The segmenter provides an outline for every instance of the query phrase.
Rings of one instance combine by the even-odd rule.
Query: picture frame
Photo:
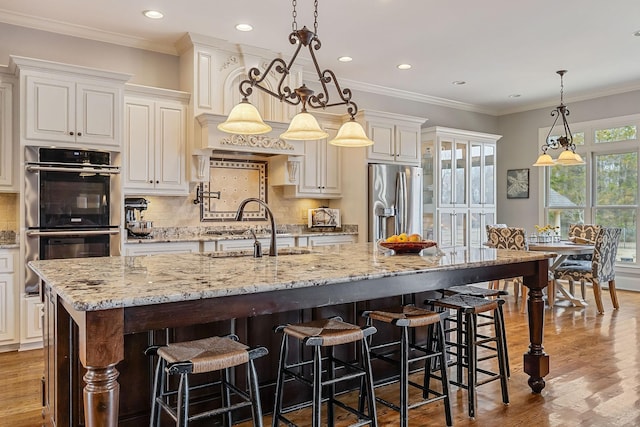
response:
[[[507,171],[507,199],[529,199],[529,169],[511,169]]]

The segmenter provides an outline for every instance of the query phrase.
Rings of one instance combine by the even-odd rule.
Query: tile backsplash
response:
[[[0,231],[18,231],[18,215],[17,206],[19,198],[18,199],[18,194],[12,193],[0,193]]]
[[[196,184],[191,183],[190,188],[190,197],[156,196],[139,195],[151,201],[145,214],[145,219],[153,222],[155,227],[178,227],[212,225],[220,225],[225,223],[218,221],[200,222],[200,204],[193,204]],[[328,204],[327,200],[305,199],[289,199],[283,197],[283,188],[268,186],[267,202],[274,214],[277,224],[307,224],[307,210]],[[233,220],[226,223],[234,223]]]

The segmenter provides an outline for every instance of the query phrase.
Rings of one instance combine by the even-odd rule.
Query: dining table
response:
[[[557,254],[556,258],[551,258],[552,262],[549,268],[550,277],[552,277],[556,269],[560,266],[572,255],[582,255],[593,254],[594,249],[594,245],[588,244],[575,243],[571,241],[556,241],[552,242],[530,242],[527,248],[531,251],[551,252]],[[555,286],[555,295],[551,297],[547,295],[549,305],[553,307],[556,299],[570,301],[573,306],[578,307],[585,307],[589,304],[582,298],[579,298],[569,291],[560,283],[556,281]]]

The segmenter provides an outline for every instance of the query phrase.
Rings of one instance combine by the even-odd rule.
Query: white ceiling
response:
[[[318,34],[323,46],[317,53],[320,68],[332,68],[343,87],[364,88],[383,93],[389,89],[408,92],[407,97],[437,102],[444,100],[459,104],[460,108],[499,114],[558,104],[560,81],[556,71],[565,68],[565,103],[640,88],[640,36],[633,36],[640,28],[640,0],[319,0]],[[187,31],[280,52],[288,60],[293,50],[287,39],[291,29],[291,3],[286,0],[48,0],[0,0],[0,21],[20,25],[175,54],[174,42]],[[313,0],[298,0],[298,26],[313,28]],[[147,19],[141,13],[144,8],[164,11],[165,18],[157,21]],[[250,23],[255,31],[245,33],[235,30],[236,23]],[[351,63],[339,63],[336,59],[344,54],[355,58]],[[400,71],[395,65],[405,62],[412,64],[412,70]],[[455,80],[467,81],[466,85],[452,85]],[[520,98],[509,98],[513,94],[520,94]]]

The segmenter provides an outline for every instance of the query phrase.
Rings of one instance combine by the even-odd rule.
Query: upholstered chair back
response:
[[[617,253],[618,244],[621,233],[621,228],[605,227],[600,227],[600,229],[595,237],[595,245],[592,263],[592,271],[593,277],[602,282],[613,280],[615,279],[615,273],[614,269]]]
[[[527,250],[526,233],[524,228],[512,227],[503,227],[487,226],[487,234],[489,245],[497,249]]]
[[[584,239],[589,241],[594,242],[599,231],[601,227],[599,225],[589,224],[571,224],[569,228],[569,237],[576,237]]]

